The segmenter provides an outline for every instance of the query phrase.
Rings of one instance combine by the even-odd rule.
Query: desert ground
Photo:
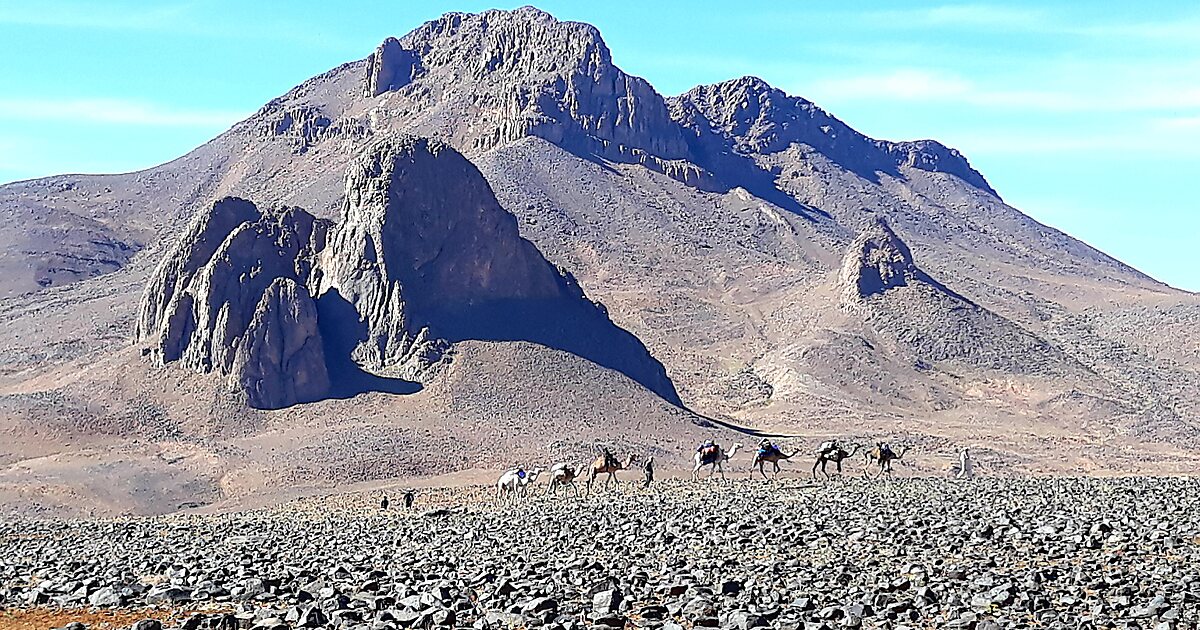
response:
[[[746,480],[743,467],[727,479],[663,480],[645,489],[627,473],[625,481],[578,497],[570,487],[552,496],[539,479],[525,496],[498,501],[491,485],[416,488],[414,506],[405,509],[400,486],[297,499],[267,508],[150,517],[57,520],[9,518],[0,523],[0,627],[89,627],[266,629],[311,628],[502,628],[679,630],[683,628],[1110,628],[1195,628],[1200,621],[1200,482],[1189,478],[977,478],[965,481],[931,477],[862,478],[854,475],[819,483],[794,473],[776,481]]]

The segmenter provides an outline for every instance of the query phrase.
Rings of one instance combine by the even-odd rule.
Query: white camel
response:
[[[528,471],[518,467],[506,471],[497,482],[497,501],[503,503],[507,497],[510,501],[527,495],[529,485],[535,481],[542,471],[538,468]]]
[[[694,466],[691,477],[693,481],[697,480],[699,471],[706,466],[711,467],[709,478],[719,471],[722,479],[726,479],[723,469],[723,463],[731,459],[744,444],[734,443],[729,451],[725,451],[720,445],[714,444],[710,447],[696,452],[693,458]]]
[[[558,489],[569,485],[575,491],[575,495],[579,496],[580,492],[575,482],[582,468],[581,464],[573,466],[564,462],[553,464],[549,472],[550,478],[546,492],[557,495]]]

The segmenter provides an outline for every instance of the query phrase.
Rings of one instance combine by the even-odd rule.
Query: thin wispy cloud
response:
[[[1107,20],[1081,17],[1064,8],[1053,10],[1041,7],[1018,7],[995,4],[948,4],[932,7],[883,10],[864,14],[863,19],[865,23],[877,28],[896,30],[931,29],[967,29],[988,32],[1014,32],[1096,38],[1126,37],[1161,43],[1180,43],[1195,44],[1200,38],[1200,12],[1183,13],[1174,19],[1152,20],[1131,20],[1120,16]]]
[[[1143,125],[1135,126],[1106,134],[1077,134],[1042,130],[1025,132],[1013,130],[941,134],[941,140],[974,156],[1007,156],[1011,158],[1034,155],[1077,155],[1101,152],[1120,152],[1137,151],[1148,152],[1160,157],[1165,156],[1188,157],[1194,153],[1194,142],[1200,139],[1200,127],[1189,130],[1186,136]]]
[[[1153,123],[1155,127],[1162,130],[1177,131],[1195,131],[1200,132],[1200,114],[1193,116],[1183,116],[1160,118],[1154,120]]]
[[[107,4],[47,0],[38,2],[0,4],[0,26],[30,27],[69,30],[130,31],[236,40],[268,40],[289,42],[312,47],[340,49],[354,46],[357,41],[315,32],[302,21],[284,12],[267,20],[250,21],[239,19],[227,10],[223,18],[215,18],[212,8],[196,2]],[[368,51],[374,42],[362,47]]]
[[[932,102],[970,105],[975,107],[1067,112],[1107,112],[1169,110],[1200,108],[1200,86],[1177,87],[1173,84],[1164,85],[1158,81],[1139,83],[1099,81],[1089,90],[1038,87],[1022,88],[995,88],[953,73],[919,68],[901,68],[884,72],[827,78],[812,83],[812,93],[832,102],[884,99],[912,102]]]
[[[117,5],[102,5],[94,3],[60,2],[10,3],[0,4],[0,24],[50,27],[125,30],[153,30],[166,28],[177,24],[186,17],[191,5],[183,4],[166,5],[168,4],[123,6]]]
[[[228,126],[246,117],[246,112],[180,109],[139,101],[103,98],[58,100],[52,99],[26,99],[0,98],[0,116],[10,120],[75,122],[99,124],[156,127],[217,127]]]
[[[1013,29],[1041,28],[1053,18],[1045,10],[1034,8],[1026,8],[984,4],[958,4],[923,8],[880,11],[867,14],[866,19],[881,25],[902,26],[907,28],[941,26],[958,27],[962,26]]]

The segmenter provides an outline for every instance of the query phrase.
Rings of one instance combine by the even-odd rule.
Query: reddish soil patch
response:
[[[145,619],[155,619],[163,622],[164,626],[179,625],[171,622],[190,615],[192,611],[180,610],[158,609],[131,610],[117,609],[24,608],[0,610],[0,630],[51,630],[75,621],[83,623],[91,630],[114,630],[131,627],[136,622]]]

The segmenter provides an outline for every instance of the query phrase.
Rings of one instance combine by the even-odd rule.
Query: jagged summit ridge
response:
[[[758,77],[748,76],[713,84],[698,86],[671,100],[676,119],[692,128],[696,137],[703,138],[706,128],[726,140],[733,151],[744,154],[773,155],[799,143],[811,147],[847,169],[869,178],[880,172],[896,175],[900,166],[951,174],[982,190],[996,194],[980,173],[973,169],[960,152],[931,140],[908,142],[892,142],[872,139],[858,132],[807,99],[789,95]]]
[[[408,83],[393,81],[393,75],[407,76],[424,75],[421,85],[462,103],[445,105],[470,108],[477,129],[465,141],[470,148],[483,150],[531,135],[575,149],[629,162],[638,151],[667,160],[686,157],[686,145],[677,127],[671,124],[664,100],[645,80],[628,75],[612,64],[611,53],[593,25],[562,21],[531,6],[511,11],[494,10],[476,14],[450,13],[425,24],[398,40],[386,40],[371,58],[366,81],[369,95],[385,93],[384,85],[402,87]],[[395,64],[376,62],[388,58],[398,60]]]
[[[809,146],[838,164],[873,181],[880,172],[900,177],[902,167],[952,174],[991,194],[996,193],[959,152],[932,141],[886,142],[864,136],[804,98],[790,96],[761,79],[749,76],[694,88],[677,97],[665,98],[648,83],[617,68],[597,28],[587,24],[560,20],[531,6],[511,11],[491,10],[477,14],[450,13],[424,24],[398,40],[388,37],[366,61],[365,92],[369,98],[410,87],[411,96],[423,100],[436,93],[446,110],[470,117],[470,127],[447,130],[459,147],[481,152],[530,136],[542,138],[577,153],[595,155],[617,162],[639,163],[700,188],[726,190],[764,176],[739,172],[745,166],[720,157],[730,151],[749,156],[774,154],[798,145]]]

